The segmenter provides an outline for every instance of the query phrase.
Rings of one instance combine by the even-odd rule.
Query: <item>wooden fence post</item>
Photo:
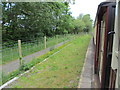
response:
[[[46,36],[44,36],[44,47],[46,50]]]
[[[18,50],[19,54],[20,66],[23,65],[22,55],[21,44],[21,40],[18,40]]]
[[[56,35],[56,44],[58,44],[58,35]]]

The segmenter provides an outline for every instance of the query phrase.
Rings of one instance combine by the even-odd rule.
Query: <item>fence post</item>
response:
[[[58,35],[56,35],[56,44],[58,44]]]
[[[21,44],[21,40],[18,40],[18,50],[19,54],[20,66],[24,65],[23,64],[22,55]]]
[[[44,47],[46,50],[46,36],[44,36]]]

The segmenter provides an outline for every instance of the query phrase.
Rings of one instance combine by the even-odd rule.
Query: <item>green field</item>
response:
[[[28,73],[18,79],[11,87],[16,88],[76,88],[78,84],[79,78],[83,65],[87,48],[90,40],[91,35],[86,34],[86,35],[77,36],[74,40],[71,41],[69,45],[64,48],[59,52],[51,57],[49,57],[47,61],[41,64],[37,64],[33,70],[32,70]],[[39,59],[41,58],[36,58]]]

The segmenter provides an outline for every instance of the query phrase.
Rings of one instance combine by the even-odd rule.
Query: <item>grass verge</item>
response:
[[[43,55],[42,55],[39,57],[35,59],[34,59],[28,63],[23,65],[22,67],[12,72],[7,75],[6,76],[3,72],[2,75],[2,82],[0,82],[0,86],[1,85],[8,81],[17,76],[25,71],[27,71],[28,70],[36,64],[42,61],[47,58],[51,55],[53,54],[64,47],[70,43],[68,42],[66,43],[61,46],[57,48],[52,50],[53,51],[50,51],[47,53]]]
[[[51,57],[45,62],[41,64],[37,64],[33,70],[32,70],[28,73],[21,77],[10,86],[10,87],[15,88],[76,88],[78,84],[79,78],[83,65],[87,48],[90,40],[90,35],[87,35],[87,34],[76,38],[75,40],[71,41],[71,45],[67,46],[69,47],[64,48],[58,53],[55,55]],[[41,60],[41,56],[40,58],[35,59],[37,60]]]

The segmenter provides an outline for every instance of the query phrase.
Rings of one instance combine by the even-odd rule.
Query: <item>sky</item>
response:
[[[70,4],[70,9],[71,7],[70,11],[72,12],[72,16],[76,17],[75,18],[79,16],[79,14],[84,14],[82,15],[86,14],[90,14],[92,20],[95,20],[95,18],[97,10],[98,5],[102,2],[106,0],[75,0],[75,4]]]

